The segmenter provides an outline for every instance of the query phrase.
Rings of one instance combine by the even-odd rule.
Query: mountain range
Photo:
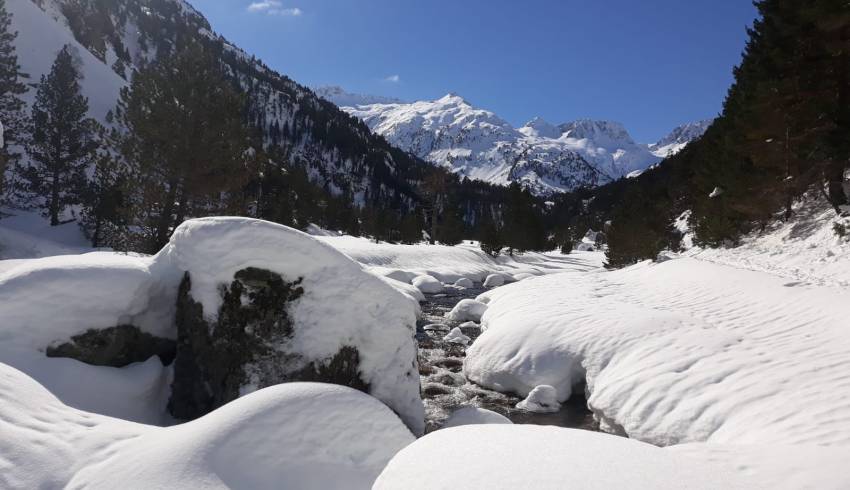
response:
[[[583,119],[556,125],[537,117],[517,129],[493,112],[475,107],[459,95],[449,94],[437,100],[408,102],[376,96],[352,94],[337,86],[316,88],[316,93],[365,122],[372,131],[384,137],[392,144],[421,158],[469,178],[500,185],[518,182],[539,195],[568,191],[582,186],[590,187],[628,176],[632,176],[676,153],[702,134],[712,121],[707,120],[684,124],[654,144],[643,144],[635,142],[623,125],[618,122]]]

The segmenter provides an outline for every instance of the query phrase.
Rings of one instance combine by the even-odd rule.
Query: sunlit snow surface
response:
[[[340,488],[367,489],[394,453],[415,439],[397,416],[378,400],[350,388],[313,383],[290,383],[267,388],[236,400],[199,419],[172,427],[152,427],[69,408],[36,382],[13,368],[0,364],[0,489],[81,488],[91,489],[146,488],[214,489],[235,488],[275,489],[280,488],[315,489]]]

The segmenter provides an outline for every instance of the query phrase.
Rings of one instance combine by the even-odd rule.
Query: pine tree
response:
[[[32,110],[32,136],[27,148],[32,162],[23,171],[24,186],[29,193],[42,199],[41,205],[44,215],[49,218],[52,226],[60,224],[60,217],[68,206],[79,204],[85,184],[85,171],[94,158],[98,144],[95,138],[96,122],[87,117],[88,101],[80,92],[80,74],[76,67],[70,47],[66,45],[58,54],[49,74],[42,76]]]
[[[94,248],[107,246],[117,249],[127,249],[127,218],[126,213],[127,177],[123,164],[105,152],[97,157],[92,178],[88,181],[83,194],[80,225]]]
[[[489,213],[485,213],[482,224],[480,222],[479,238],[481,250],[493,257],[499,256],[502,250],[505,245],[502,230],[491,217]]]
[[[176,53],[164,55],[156,62],[142,69],[134,76],[130,86],[122,90],[115,113],[118,129],[112,135],[113,144],[132,172],[131,223],[139,232],[139,247],[150,252],[156,251],[167,242],[173,229],[187,217],[228,213],[245,214],[244,188],[258,172],[247,167],[254,159],[248,149],[251,143],[245,120],[245,101],[228,80],[223,67],[210,52],[212,48],[193,43]]]
[[[4,128],[4,146],[0,150],[0,202],[9,192],[4,182],[7,171],[15,168],[20,156],[13,148],[14,145],[21,143],[25,136],[26,118],[24,111],[24,103],[19,97],[28,90],[21,80],[26,77],[21,72],[14,46],[14,41],[17,36],[17,32],[11,29],[11,15],[7,12],[5,0],[0,0],[0,120]]]

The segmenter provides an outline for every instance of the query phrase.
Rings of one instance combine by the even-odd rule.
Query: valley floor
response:
[[[391,444],[392,454],[371,447],[359,449],[369,465],[341,468],[340,476],[355,470],[366,486],[385,467],[374,488],[563,488],[566,479],[583,488],[850,488],[850,351],[850,243],[832,232],[833,213],[812,205],[792,224],[778,224],[734,249],[706,250],[694,248],[661,263],[643,263],[617,271],[604,270],[600,252],[533,254],[492,259],[470,244],[455,247],[379,244],[353,237],[319,237],[407,296],[419,299],[426,275],[445,285],[466,278],[479,283],[495,274],[508,283],[479,295],[481,335],[468,348],[462,374],[482,387],[524,396],[540,385],[551,385],[562,402],[578,387],[586,386],[588,405],[604,430],[630,438],[550,427],[477,425],[438,430],[412,443],[399,432]],[[20,465],[44,461],[48,468],[56,459],[33,449],[40,444],[55,448],[53,430],[74,434],[74,441],[59,436],[62,445],[87,438],[84,432],[61,424],[90,424],[119,438],[99,445],[88,438],[93,455],[102,450],[119,459],[164,447],[168,432],[149,433],[146,427],[88,412],[109,413],[109,406],[87,399],[84,413],[66,406],[79,403],[71,397],[48,402],[47,390],[11,367],[25,371],[49,391],[61,372],[102,374],[101,395],[137,396],[161,411],[168,374],[145,363],[121,369],[90,367],[71,360],[39,359],[37,352],[4,355],[3,400],[0,416],[0,468],[18,467],[3,483],[14,489],[36,481]],[[34,255],[81,251],[79,243],[29,233],[20,220],[0,224],[0,256],[12,259],[0,261],[0,284]],[[211,488],[229,485],[223,460],[207,458],[193,467],[194,483]],[[215,431],[213,419],[256,435],[250,417],[230,423],[227,406],[187,426]],[[91,454],[70,468],[82,487],[101,487],[106,481],[91,477]],[[300,401],[298,392],[261,396],[267,389],[238,401],[244,407],[272,403],[269,397]],[[352,399],[363,406],[358,418],[370,417],[387,431],[397,430],[376,408]],[[256,477],[275,465],[271,457],[239,464],[256,466]],[[348,444],[369,434],[343,431],[333,444]],[[186,449],[208,454],[213,437]],[[199,482],[210,467],[220,478],[207,485]],[[238,474],[242,481],[265,487],[270,481]],[[309,478],[299,474],[296,485],[309,488]],[[147,388],[127,390],[127,383],[147,383]],[[309,444],[328,443],[321,434]],[[297,435],[298,427],[289,425],[287,435]],[[327,462],[354,457],[341,453]],[[126,438],[150,443],[120,443]],[[236,445],[221,454],[235,454]]]

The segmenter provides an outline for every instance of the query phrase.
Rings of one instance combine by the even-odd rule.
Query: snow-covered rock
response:
[[[6,463],[0,475],[0,488],[80,488],[103,489],[124,485],[163,488],[223,489],[228,488],[368,488],[390,458],[399,450],[413,441],[414,437],[394,413],[375,399],[346,387],[313,383],[292,383],[266,388],[228,404],[200,419],[173,427],[159,427],[134,423],[82,411],[66,406],[31,378],[15,369],[0,363],[0,456]]]
[[[434,294],[443,292],[444,288],[443,284],[437,279],[429,275],[422,275],[414,278],[412,281],[413,286],[417,287],[422,293],[429,294]]]
[[[505,284],[505,279],[503,275],[499,274],[489,274],[486,278],[483,284],[485,288],[493,288],[501,286]]]
[[[461,278],[454,282],[453,286],[464,288],[469,288],[474,287],[474,284],[472,280],[464,277],[465,278]]]
[[[443,424],[442,428],[447,428],[465,425],[482,424],[513,424],[508,418],[494,411],[472,406],[465,406],[455,410]]]
[[[467,345],[471,342],[471,338],[462,333],[461,329],[459,327],[455,327],[445,336],[443,340],[448,342],[455,343],[463,345]]]
[[[516,408],[530,412],[543,413],[558,412],[560,408],[559,398],[564,399],[569,398],[570,394],[558,394],[554,387],[547,385],[540,385],[533,388],[525,399],[517,403]]]
[[[451,311],[446,314],[446,318],[451,321],[459,322],[472,321],[477,323],[480,322],[482,316],[487,309],[487,305],[473,299],[463,299],[455,305]]]
[[[185,343],[202,323],[223,327],[213,334],[269,340],[267,354],[255,352],[232,367],[227,364],[223,378],[216,378],[215,355],[208,356],[209,364],[196,380],[216,400],[204,412],[229,400],[230,396],[218,398],[217,383],[224,383],[237,396],[277,382],[302,379],[332,381],[341,375],[331,367],[345,351],[348,369],[356,375],[356,383],[395,410],[415,433],[423,432],[423,411],[415,365],[417,352],[414,337],[416,314],[414,302],[340,252],[302,232],[268,222],[243,218],[205,218],[185,222],[175,231],[169,244],[156,256],[146,257],[103,252],[74,256],[62,256],[20,262],[0,273],[0,361],[14,364],[18,351],[37,352],[87,331],[130,325],[145,333],[172,340],[178,337],[179,325],[190,314],[198,320],[195,327],[182,331],[175,366],[175,380],[199,366],[190,354],[181,356],[180,346],[200,350],[204,336],[190,338],[197,343]],[[285,309],[289,329],[267,339],[253,329],[266,323],[245,322],[234,316],[218,317],[225,300],[236,310],[249,312],[253,298],[234,295],[234,282],[242,281],[241,291],[257,293],[255,277],[237,275],[253,269],[277,276],[303,290]],[[178,290],[185,290],[190,300],[177,312]],[[278,354],[286,357],[286,363],[271,362]],[[47,373],[35,368],[33,373]]]
[[[375,483],[374,490],[419,489],[427,490],[463,488],[512,489],[531,488],[542,490],[572,488],[608,490],[617,488],[642,489],[687,489],[751,488],[735,477],[734,472],[723,465],[706,462],[694,457],[625,438],[587,431],[528,425],[479,424],[434,431],[403,449],[390,461]]]
[[[520,273],[514,275],[513,278],[516,281],[520,281],[535,277],[535,274],[529,273]]]

